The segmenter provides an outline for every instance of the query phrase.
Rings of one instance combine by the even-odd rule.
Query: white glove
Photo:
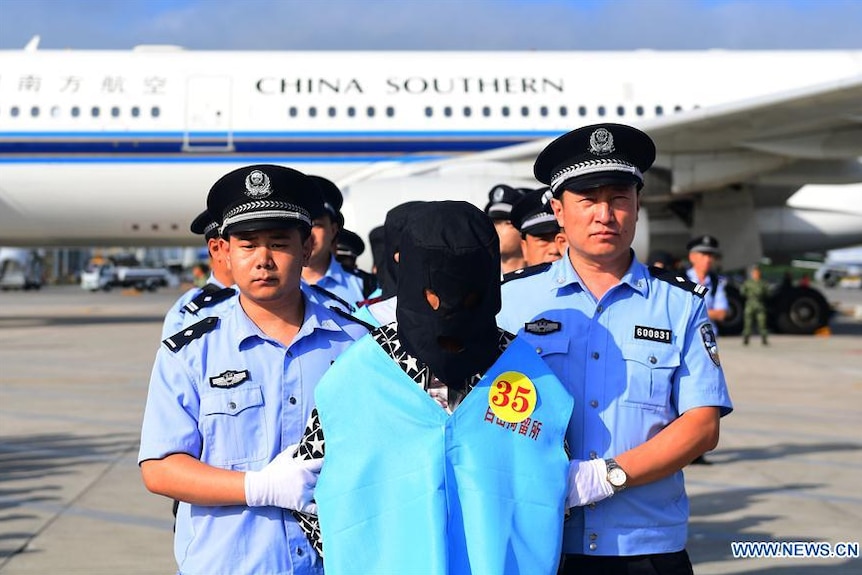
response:
[[[292,445],[287,448],[261,470],[245,472],[244,484],[247,506],[274,506],[317,515],[317,505],[313,501],[313,493],[323,462],[323,458],[303,460],[293,457],[298,445]]]
[[[566,508],[577,507],[600,501],[615,494],[613,488],[607,479],[607,466],[604,459],[599,458],[588,460],[571,460],[568,475],[568,488],[566,500]]]

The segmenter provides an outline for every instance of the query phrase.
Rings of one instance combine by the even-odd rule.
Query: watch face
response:
[[[616,487],[620,487],[624,485],[626,481],[626,475],[624,471],[620,468],[613,468],[608,473],[608,480],[612,485]]]

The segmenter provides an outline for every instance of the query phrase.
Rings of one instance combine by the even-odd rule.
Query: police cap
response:
[[[323,197],[325,212],[330,215],[331,219],[343,227],[344,223],[344,218],[340,211],[343,204],[343,196],[340,190],[332,181],[317,175],[308,175],[315,183],[319,189]],[[324,214],[311,214],[314,219]]]
[[[191,232],[198,235],[203,235],[206,241],[220,237],[219,236],[219,225],[209,213],[207,210],[203,210],[192,222],[190,228]]]
[[[610,184],[635,184],[639,191],[643,185],[643,173],[654,163],[656,152],[655,146],[650,136],[635,128],[621,124],[605,123],[582,127],[561,136],[552,142],[539,154],[534,165],[534,175],[541,182],[551,187],[555,197],[559,197],[563,190],[584,190]]]
[[[550,204],[545,197],[546,187],[536,190],[531,190],[513,206],[511,214],[511,223],[523,234],[528,234],[538,236],[559,232],[559,227]]]
[[[485,212],[491,219],[500,220],[509,220],[513,205],[524,196],[525,190],[516,188],[503,184],[498,184],[491,189],[488,195],[489,201],[485,207]]]
[[[687,249],[689,252],[693,252],[720,255],[719,242],[714,236],[704,235],[692,239],[687,245]]]
[[[364,252],[365,248],[365,244],[359,235],[347,229],[341,229],[338,233],[336,243],[336,255],[356,258]]]
[[[321,195],[313,180],[301,172],[282,166],[262,164],[239,168],[221,177],[211,188],[207,200],[207,209],[220,224],[220,233],[224,238],[234,232],[281,228],[300,227],[310,232],[312,215],[322,213],[323,203]]]

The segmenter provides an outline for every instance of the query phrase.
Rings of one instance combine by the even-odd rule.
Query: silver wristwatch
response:
[[[613,488],[614,493],[617,493],[625,489],[627,485],[627,474],[617,463],[612,457],[605,460],[607,468],[607,480]]]

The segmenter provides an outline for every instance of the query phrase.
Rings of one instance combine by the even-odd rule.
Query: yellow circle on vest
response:
[[[518,423],[531,416],[536,406],[537,400],[537,392],[534,384],[525,374],[513,371],[508,371],[497,376],[491,385],[489,391],[489,405],[494,414],[502,420],[511,423]]]

